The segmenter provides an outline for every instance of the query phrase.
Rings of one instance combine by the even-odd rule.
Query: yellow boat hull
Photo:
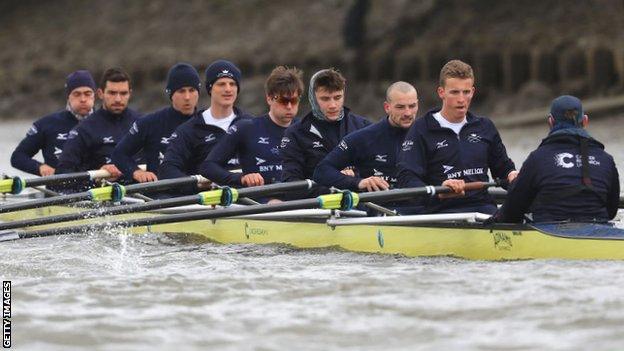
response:
[[[449,224],[387,225],[351,225],[331,227],[322,220],[267,220],[232,218],[233,219],[202,220],[138,227],[127,230],[133,233],[145,233],[150,232],[191,234],[219,243],[285,244],[300,248],[337,248],[349,251],[382,254],[398,254],[411,257],[426,256],[449,256],[477,260],[559,259],[594,259],[617,260],[624,259],[624,240],[615,238],[568,238],[548,234],[528,226],[498,226],[491,228],[486,228],[477,223]],[[43,209],[37,209],[4,214],[0,215],[0,220],[6,221],[71,212],[76,209],[65,207],[53,206]],[[115,216],[115,220],[126,218],[138,218],[157,214],[138,213],[129,215]],[[31,229],[41,229],[61,226],[58,224],[35,227]],[[86,221],[64,223],[63,226],[72,225]],[[102,218],[88,220],[101,222]]]

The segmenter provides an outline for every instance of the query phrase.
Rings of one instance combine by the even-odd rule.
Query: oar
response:
[[[442,186],[426,186],[426,187],[399,189],[358,194],[348,191],[334,194],[322,195],[315,198],[289,201],[276,203],[255,205],[244,207],[231,207],[215,210],[205,210],[188,213],[183,213],[109,222],[33,231],[11,231],[0,234],[0,241],[5,241],[17,239],[58,235],[73,233],[88,230],[95,231],[113,227],[118,228],[127,228],[198,220],[213,219],[256,214],[314,208],[349,210],[356,206],[360,202],[384,202],[411,199],[422,196],[432,196],[436,194],[452,192],[452,189]],[[476,190],[498,185],[497,182],[475,182],[466,184],[465,190]]]
[[[95,201],[119,201],[127,194],[142,192],[154,192],[172,188],[191,184],[195,184],[206,179],[200,176],[191,176],[179,178],[168,179],[152,182],[141,183],[124,186],[115,183],[109,186],[94,188],[84,192],[59,196],[50,198],[38,199],[8,204],[0,206],[0,213],[4,213],[16,211],[56,205],[68,204],[86,200]]]
[[[503,203],[506,198],[507,194],[507,191],[503,189],[496,188],[494,189],[489,189],[488,191],[491,196],[495,199],[497,203]],[[624,195],[620,193],[619,202],[619,208],[624,208]]]
[[[19,194],[24,188],[29,187],[46,186],[71,183],[88,180],[93,180],[110,177],[111,175],[109,172],[103,169],[101,169],[88,171],[62,174],[57,174],[49,176],[26,179],[21,179],[20,177],[16,177],[0,180],[0,193],[6,193]]]
[[[114,215],[132,213],[179,206],[195,204],[208,205],[218,205],[227,206],[236,201],[244,197],[265,196],[277,194],[295,190],[311,189],[314,184],[311,180],[305,180],[286,183],[280,183],[240,189],[223,188],[215,190],[207,191],[194,195],[150,201],[150,202],[95,209],[81,212],[65,214],[60,215],[0,223],[0,230],[19,228],[78,220],[110,215]]]

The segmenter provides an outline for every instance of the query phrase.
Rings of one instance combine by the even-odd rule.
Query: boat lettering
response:
[[[252,236],[264,236],[268,235],[268,230],[267,230],[263,228],[256,227],[252,227],[247,223],[245,223],[245,225],[244,229],[246,238],[248,239]]]
[[[500,250],[510,251],[512,249],[513,245],[511,238],[508,233],[502,232],[495,232],[491,235],[493,235],[494,247]]]

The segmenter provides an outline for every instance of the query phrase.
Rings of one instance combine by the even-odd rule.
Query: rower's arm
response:
[[[489,167],[494,178],[503,179],[507,179],[509,173],[515,170],[515,164],[508,155],[499,133],[496,129],[492,123],[491,127],[493,128],[495,133],[492,144],[490,145],[488,158],[489,162]],[[506,183],[504,187],[506,188]]]
[[[163,160],[158,169],[158,179],[170,179],[190,176],[187,172],[192,155],[193,146],[189,144],[190,138],[182,135],[185,132],[179,128],[175,132],[178,136],[170,141],[170,144],[165,153]],[[193,194],[198,192],[199,190],[196,184],[176,188],[176,191],[180,194]]]
[[[294,133],[289,133],[289,130],[287,129],[283,138],[282,139],[279,152],[282,160],[282,176],[281,178],[282,182],[288,182],[300,180],[304,180],[306,178],[304,173],[305,167],[305,154],[300,145]]]
[[[128,133],[127,132],[116,146],[111,155],[112,161],[124,175],[125,179],[132,180],[134,171],[139,169],[138,165],[134,158],[134,157],[142,148],[146,140],[145,130],[136,122],[134,122]]]
[[[318,165],[315,170],[313,179],[318,184],[329,187],[333,186],[339,189],[346,189],[354,191],[360,191],[358,186],[362,178],[348,176],[340,172],[345,168],[355,164],[355,154],[357,146],[354,146],[347,137],[341,141],[338,146],[333,149]]]
[[[241,132],[242,128],[239,127],[235,130],[231,130],[221,138],[221,139],[214,147],[200,166],[199,171],[201,175],[220,185],[241,186],[241,179],[244,174],[230,172],[225,168],[229,160],[233,158],[238,154],[244,133]],[[241,154],[238,159],[242,159]]]
[[[28,173],[40,176],[39,169],[42,163],[33,159],[33,156],[43,148],[45,144],[45,137],[43,132],[38,124],[34,123],[25,137],[18,145],[11,155],[11,165],[15,168]]]
[[[522,222],[524,218],[525,213],[527,213],[537,194],[537,190],[533,183],[534,176],[533,171],[537,168],[531,153],[524,164],[518,176],[509,188],[505,201],[497,216],[497,222],[511,223]]]
[[[90,157],[91,146],[87,139],[90,139],[85,135],[87,131],[79,127],[78,127],[70,132],[68,140],[65,142],[58,165],[56,173],[70,173],[83,171],[87,171],[89,167],[85,167],[86,162],[86,158]]]
[[[422,180],[426,177],[427,171],[427,163],[425,145],[422,145],[421,140],[414,132],[414,128],[411,128],[402,144],[397,159],[397,183],[400,188],[421,187],[428,185]]]
[[[607,207],[608,218],[613,219],[617,214],[620,202],[620,187],[619,176],[618,171],[614,163],[612,169],[613,177],[612,175],[611,185],[607,192],[608,195],[606,207]]]

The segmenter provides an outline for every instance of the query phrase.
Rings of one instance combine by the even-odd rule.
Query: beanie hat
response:
[[[96,89],[96,85],[94,80],[92,76],[89,71],[85,70],[79,70],[70,74],[66,77],[65,90],[67,96],[69,96],[74,89],[81,87],[86,87],[91,88],[95,93]]]
[[[194,67],[189,64],[185,63],[177,63],[169,70],[167,78],[167,83],[166,87],[165,92],[171,100],[172,95],[179,89],[186,87],[191,87],[195,88],[199,91],[201,87],[200,77],[197,71]]]
[[[580,126],[584,115],[584,113],[581,102],[578,98],[568,95],[563,95],[553,100],[551,107],[550,113],[556,124],[563,123],[572,126]]]
[[[238,91],[240,91],[241,76],[241,72],[239,68],[231,62],[226,60],[217,60],[210,64],[207,68],[205,73],[206,77],[206,81],[205,83],[208,94],[210,95],[212,86],[219,78],[230,78],[234,80],[237,85]]]

